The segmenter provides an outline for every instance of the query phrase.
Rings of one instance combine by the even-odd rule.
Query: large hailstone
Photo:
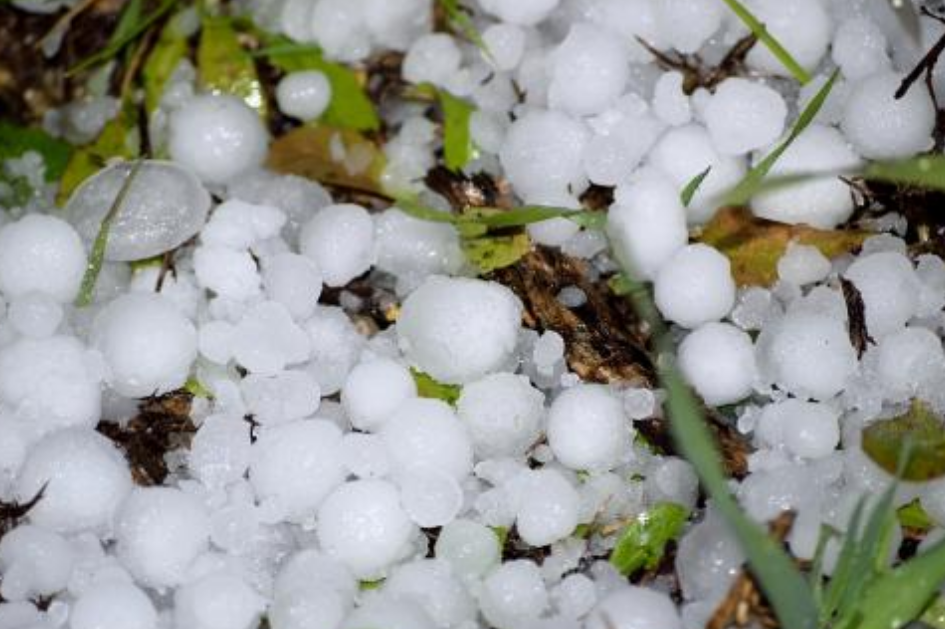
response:
[[[408,360],[434,378],[445,383],[462,384],[482,377],[488,373],[502,368],[510,359],[516,346],[522,311],[522,303],[509,289],[497,283],[474,279],[431,276],[404,301],[397,327],[399,341]]]
[[[689,245],[681,249],[661,267],[655,281],[655,303],[665,318],[684,327],[694,328],[704,323],[724,318],[734,305],[736,288],[731,272],[730,262],[722,253],[710,246],[701,243]]]
[[[626,417],[620,399],[603,385],[580,384],[566,390],[556,398],[549,412],[547,432],[548,442],[557,459],[564,465],[572,469],[582,471],[607,471],[619,465],[629,454],[632,430]]]
[[[747,333],[728,323],[710,322],[701,326],[686,337],[679,346],[678,357],[680,370],[708,405],[719,406],[736,402],[750,395],[757,372],[754,349],[751,339]]]
[[[211,204],[210,195],[192,171],[172,162],[153,160],[145,160],[140,166],[110,226],[105,256],[108,261],[128,261],[144,259],[156,256],[179,246],[197,234],[205,223]],[[87,243],[92,243],[100,230],[101,222],[112,206],[135,166],[128,161],[105,168],[81,184],[72,195],[65,209],[65,215]]]
[[[901,253],[893,251],[883,251],[859,257],[846,271],[845,277],[853,283],[859,291],[863,301],[867,331],[876,339],[901,329],[916,312],[919,304],[920,285],[911,261]]]
[[[744,4],[763,23],[772,36],[788,50],[801,66],[809,71],[814,69],[827,51],[832,33],[830,16],[820,0],[794,0],[787,2],[780,0],[750,0]],[[747,60],[750,67],[764,72],[781,76],[790,76],[789,70],[764,46],[756,46],[748,53]]]
[[[457,414],[469,430],[475,452],[482,459],[522,456],[538,440],[544,411],[544,395],[530,384],[528,377],[509,373],[495,373],[464,386],[457,404]]]
[[[459,482],[472,471],[473,461],[472,443],[465,427],[448,404],[439,400],[423,398],[414,398],[403,403],[397,410],[380,428],[380,435],[387,449],[393,471],[398,474],[403,474],[414,468],[420,469],[427,468],[447,473]]]
[[[4,225],[0,231],[0,291],[8,300],[34,292],[45,293],[61,303],[72,301],[78,293],[86,265],[85,249],[79,236],[69,224],[56,217],[34,214],[30,214],[17,221]]]
[[[74,567],[76,556],[70,544],[63,536],[38,526],[22,524],[6,533],[0,541],[0,573],[2,577],[0,584],[0,593],[6,601],[18,601],[31,598],[52,596],[67,586]]]
[[[787,107],[781,95],[772,88],[760,83],[737,77],[733,77],[722,82],[705,106],[704,116],[709,133],[716,148],[725,155],[740,155],[774,142],[782,134],[787,114]]]
[[[370,215],[363,207],[352,204],[338,204],[322,208],[304,227],[300,235],[300,250],[302,254],[312,259],[321,271],[324,282],[329,286],[342,286],[369,270],[375,259],[374,224]]]
[[[82,592],[74,602],[69,615],[69,628],[74,629],[155,629],[158,625],[158,614],[152,601],[146,593],[131,583],[117,579],[106,579],[96,582]]]
[[[573,115],[591,115],[601,113],[623,92],[629,78],[630,72],[625,44],[617,35],[587,23],[580,23],[573,26],[565,39],[552,55],[551,78],[548,97],[550,106]]]
[[[523,26],[533,26],[548,17],[558,5],[560,0],[521,0],[514,2],[510,2],[503,0],[481,0],[480,4],[484,10],[502,21]]]
[[[616,590],[606,596],[589,615],[585,626],[589,629],[682,629],[683,624],[676,606],[666,594],[647,588],[635,586],[627,586]]]

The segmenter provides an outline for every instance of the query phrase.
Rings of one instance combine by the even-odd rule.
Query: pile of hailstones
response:
[[[114,223],[91,307],[74,307],[93,238],[132,168],[113,164],[80,186],[63,214],[39,203],[0,213],[0,489],[4,501],[40,500],[0,542],[0,627],[7,629],[253,629],[265,617],[273,629],[577,628],[700,628],[726,590],[744,558],[711,506],[693,520],[676,553],[684,603],[674,604],[666,582],[633,587],[605,561],[615,536],[573,534],[581,524],[615,528],[659,501],[696,507],[697,481],[686,461],[654,454],[635,442],[634,420],[660,415],[660,392],[583,383],[565,367],[563,338],[522,328],[522,304],[506,286],[469,277],[453,227],[420,221],[394,208],[372,214],[357,205],[336,204],[317,183],[263,170],[268,136],[254,113],[234,97],[196,94],[193,67],[183,61],[151,122],[155,141],[172,159],[140,166]],[[688,228],[710,218],[716,196],[784,134],[789,111],[803,107],[834,65],[842,76],[819,117],[778,162],[774,174],[855,166],[865,159],[905,157],[930,148],[934,111],[921,91],[893,100],[901,69],[919,53],[877,3],[759,0],[747,3],[804,65],[823,74],[799,93],[787,80],[732,78],[687,97],[680,73],[659,71],[633,37],[713,60],[745,33],[713,0],[568,2],[479,0],[489,57],[445,34],[428,34],[429,1],[399,3],[292,0],[258,5],[258,21],[348,62],[385,47],[405,50],[404,77],[411,82],[432,82],[476,103],[471,129],[481,154],[472,166],[508,178],[523,202],[577,207],[576,195],[592,183],[617,186],[605,234],[556,219],[529,227],[533,240],[591,260],[594,274],[623,266],[654,285],[657,306],[679,333],[678,364],[708,405],[738,405],[738,426],[758,448],[736,493],[752,517],[765,522],[787,508],[799,513],[788,543],[797,558],[811,558],[822,523],[843,531],[855,500],[889,482],[858,448],[862,425],[899,412],[915,397],[945,411],[945,358],[940,337],[945,291],[945,264],[935,256],[908,257],[903,241],[890,234],[870,238],[859,254],[830,261],[810,246],[792,245],[779,263],[774,287],[736,290],[727,259],[712,247],[688,243]],[[172,472],[163,486],[135,487],[125,457],[95,426],[133,416],[138,398],[180,389],[191,377],[213,394],[193,404],[197,432],[189,449],[167,454]],[[760,195],[751,208],[758,216],[830,228],[848,219],[854,206],[845,184],[828,176]],[[390,113],[399,131],[386,146],[388,186],[422,193],[416,180],[434,163],[435,129],[412,104]],[[345,285],[363,275],[403,298],[396,326],[368,336],[347,316],[363,304]],[[330,86],[319,73],[297,73],[278,85],[279,105],[288,116],[316,119],[330,99]],[[841,276],[859,289],[871,343],[860,358],[850,342]],[[502,560],[496,529],[514,527],[524,546],[548,548],[545,560]],[[905,487],[899,501],[919,498],[932,518],[945,524],[945,489],[936,483]],[[418,395],[411,367],[462,389],[456,406]],[[748,68],[768,77],[784,70],[758,45],[747,55]],[[157,256],[183,244],[173,274],[129,262]],[[7,171],[43,179],[35,154],[5,163]],[[711,165],[689,209],[679,203],[680,187]],[[89,112],[77,105],[54,120],[79,126]],[[338,143],[335,156],[355,172],[364,163]],[[324,286],[337,290],[342,308],[318,303]],[[559,299],[579,307],[584,296],[572,286]],[[518,104],[513,80],[527,96]]]

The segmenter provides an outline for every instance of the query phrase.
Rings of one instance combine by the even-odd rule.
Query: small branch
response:
[[[926,83],[931,90],[933,72],[939,58],[945,49],[945,34],[943,34],[936,43],[932,46],[908,75],[902,81],[894,96],[897,100],[903,98],[914,83],[924,74]],[[926,8],[922,6],[922,14],[939,22],[945,24],[945,19],[933,13]],[[931,94],[934,102],[935,96],[934,91]]]

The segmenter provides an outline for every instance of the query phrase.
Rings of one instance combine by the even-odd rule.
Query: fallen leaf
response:
[[[622,531],[610,556],[609,561],[623,576],[629,576],[643,568],[650,570],[655,569],[663,558],[667,545],[681,534],[689,514],[685,508],[677,504],[666,502],[653,505],[649,510],[639,515]]]
[[[486,273],[513,265],[531,250],[531,240],[525,232],[509,235],[486,236],[463,239],[461,243],[461,247],[466,258],[470,263],[476,266],[481,273]]]
[[[901,468],[901,478],[906,481],[926,481],[945,476],[945,429],[942,418],[938,416],[921,401],[915,400],[908,411],[898,417],[876,421],[866,426],[862,434],[862,449],[875,463],[891,474],[896,474]],[[908,457],[904,464],[900,464],[904,453]]]
[[[424,398],[438,399],[447,403],[454,407],[457,402],[461,393],[461,387],[457,385],[443,384],[424,372],[411,368],[410,370],[416,384],[418,396]]]
[[[265,118],[267,111],[266,98],[253,59],[242,46],[229,18],[223,17],[209,16],[204,18],[197,55],[197,63],[200,82],[204,88],[212,92],[230,94],[239,98]]]

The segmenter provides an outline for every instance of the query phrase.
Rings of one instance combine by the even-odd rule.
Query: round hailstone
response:
[[[495,532],[487,526],[471,520],[457,519],[445,525],[441,530],[434,547],[435,557],[449,563],[454,573],[463,578],[479,578],[501,562],[501,548]]]
[[[777,0],[749,0],[745,5],[767,29],[770,34],[788,50],[801,66],[810,71],[816,67],[826,52],[830,41],[832,32],[830,16],[820,0],[794,0],[788,3]],[[752,48],[747,58],[750,67],[766,73],[781,76],[790,76],[789,70],[764,46]]]
[[[484,10],[502,21],[523,26],[534,26],[550,15],[558,6],[560,0],[523,0],[516,2],[507,2],[503,0],[480,0],[480,5]]]
[[[902,254],[894,251],[884,251],[860,257],[846,270],[845,277],[853,283],[859,291],[864,305],[867,331],[873,338],[878,340],[887,334],[900,330],[915,313],[919,304],[920,285],[910,260]]]
[[[655,302],[664,317],[684,327],[694,328],[704,323],[720,319],[726,316],[734,304],[736,287],[732,277],[729,260],[717,250],[705,244],[691,244],[680,250],[662,266],[655,280]]]
[[[231,482],[242,479],[249,465],[251,454],[250,428],[241,416],[213,415],[203,420],[190,446],[187,457],[188,471],[210,489],[221,489]]]
[[[121,502],[132,488],[131,474],[126,460],[109,440],[93,430],[85,428],[71,428],[57,431],[43,438],[32,447],[17,476],[13,493],[20,504],[28,503],[45,487],[42,498],[29,512],[28,517],[32,523],[60,533],[74,533],[86,531],[101,532],[111,523],[112,517]]]
[[[140,584],[154,588],[173,587],[182,583],[191,564],[208,546],[210,533],[210,519],[204,506],[197,498],[176,488],[155,486],[136,488],[124,501],[116,516],[117,556]]]
[[[75,553],[67,540],[55,533],[34,525],[22,524],[5,534],[0,542],[0,573],[2,577],[0,584],[0,593],[6,601],[16,601],[50,596],[66,588],[72,573],[75,560]]]
[[[270,300],[281,303],[296,321],[302,321],[314,314],[322,289],[323,277],[321,271],[311,258],[290,252],[285,252],[262,259],[262,280],[266,294]]]
[[[692,117],[691,107],[689,97],[683,92],[683,84],[684,78],[681,72],[677,71],[664,72],[657,81],[654,90],[652,105],[655,115],[668,125],[677,126],[689,123]]]
[[[928,329],[920,327],[907,327],[883,337],[879,344],[878,349],[877,372],[882,386],[889,392],[889,396],[899,401],[914,396],[924,383],[930,383],[942,375],[945,364],[945,353],[940,339],[935,333]]]
[[[342,456],[345,467],[353,475],[358,478],[382,478],[388,476],[390,469],[390,464],[386,446],[379,435],[369,433],[351,432],[345,434],[342,440]]]
[[[287,309],[281,303],[270,301],[263,301],[251,308],[238,323],[231,338],[233,356],[238,363],[250,372],[265,375],[274,375],[282,372],[287,366],[302,363],[311,355],[311,343],[306,332],[293,321]]]
[[[268,142],[268,134],[259,116],[240,99],[227,95],[206,95],[193,98],[170,115],[168,151],[174,161],[192,170],[203,182],[211,184],[223,184],[232,181],[242,174],[261,165],[265,158]]]
[[[378,480],[359,480],[345,483],[333,491],[322,504],[318,512],[318,540],[325,552],[345,564],[357,578],[370,580],[383,576],[388,567],[404,555],[415,530],[413,525],[401,506],[398,489],[389,482]]]
[[[443,33],[429,33],[418,38],[411,45],[403,61],[402,74],[405,81],[415,84],[429,83],[441,86],[446,85],[459,70],[462,60],[462,52],[451,35]]]
[[[814,459],[829,456],[835,449],[840,441],[839,412],[828,405],[794,399],[787,399],[780,402],[768,405],[763,410],[755,433],[769,445],[775,447],[785,446],[795,456]]]
[[[711,0],[665,0],[656,3],[658,19],[662,35],[667,39],[665,45],[683,54],[697,53],[705,43],[721,26],[724,12],[720,4]]]
[[[547,468],[538,470],[530,470],[523,472],[524,476],[515,482],[521,482],[522,493],[516,515],[516,528],[522,540],[531,546],[538,547],[547,546],[569,536],[574,530],[578,523],[581,498],[577,491],[559,471]]]
[[[420,369],[441,382],[452,384],[461,384],[475,380],[504,366],[514,353],[521,323],[522,304],[512,291],[500,284],[476,279],[433,276],[428,279],[404,301],[397,325],[398,338],[407,359]]]
[[[259,295],[261,291],[261,280],[256,261],[251,253],[245,249],[238,249],[217,245],[201,245],[196,248],[193,255],[193,262],[196,279],[200,286],[219,296],[236,301],[246,301]]]
[[[826,315],[804,312],[794,312],[787,315],[778,322],[765,327],[758,340],[758,360],[763,373],[782,389],[799,396],[827,399],[842,391],[848,379],[857,367],[857,356],[851,344],[845,322]]]
[[[857,80],[877,72],[889,70],[891,65],[887,50],[887,40],[881,29],[868,17],[860,16],[847,19],[836,29],[832,45],[832,58],[848,80]]]
[[[419,465],[413,467],[398,479],[401,492],[401,503],[404,510],[415,524],[423,528],[440,527],[452,521],[463,507],[463,491],[457,480],[447,473],[428,466]]]
[[[413,289],[430,274],[452,275],[459,271],[464,259],[456,230],[452,225],[417,219],[406,214],[396,208],[391,208],[378,215],[376,220],[377,268],[398,277],[397,290],[400,295]]]
[[[699,480],[691,464],[682,459],[671,457],[664,457],[655,461],[653,466],[647,469],[644,487],[648,501],[652,504],[659,502],[673,502],[691,510],[695,508],[699,495]]]
[[[367,627],[389,627],[393,629],[437,629],[437,626],[419,603],[410,598],[401,598],[388,595],[382,591],[355,609],[347,618],[341,629],[359,629]]]
[[[94,320],[91,336],[91,344],[102,353],[109,368],[109,383],[119,394],[130,397],[143,397],[174,390],[184,385],[197,352],[197,335],[193,324],[163,297],[152,293],[128,293],[114,300],[101,310]]]
[[[538,439],[544,412],[544,395],[532,386],[526,376],[506,373],[496,373],[463,386],[457,405],[457,414],[469,431],[476,455],[481,459],[522,456]]]
[[[201,242],[208,245],[214,245],[236,249],[247,249],[260,242],[278,236],[286,222],[286,214],[280,209],[271,205],[253,204],[237,199],[229,199],[215,208],[210,219],[200,233]]]
[[[227,192],[230,199],[239,199],[253,204],[277,207],[286,214],[287,219],[282,231],[285,240],[292,246],[296,246],[299,230],[318,210],[333,203],[329,193],[315,181],[294,175],[283,175],[265,169],[250,172],[227,185]]]
[[[488,575],[483,581],[479,597],[480,608],[484,617],[490,624],[498,629],[516,629],[526,626],[535,621],[544,613],[549,604],[548,595],[540,570],[536,564],[528,560],[514,560],[502,564]]]
[[[211,204],[210,195],[192,171],[172,162],[145,159],[138,167],[132,162],[123,162],[104,168],[81,184],[71,196],[65,210],[65,215],[87,243],[92,243],[98,234],[103,219],[110,210],[132,171],[138,169],[109,228],[105,259],[111,261],[132,261],[156,256],[179,246],[197,234],[205,223]]]
[[[62,320],[64,312],[61,304],[49,294],[38,292],[30,292],[15,298],[9,306],[8,311],[8,320],[18,333],[24,336],[34,338],[47,338],[55,332]]]
[[[424,398],[415,398],[405,402],[380,428],[380,434],[387,448],[393,471],[398,474],[405,473],[413,467],[427,467],[447,473],[459,482],[472,471],[473,459],[472,444],[466,429],[448,404],[440,400]]]
[[[361,206],[350,204],[340,204],[328,206],[319,211],[305,226],[300,235],[300,252],[313,260],[321,271],[325,285],[336,287],[345,285],[353,279],[369,270],[375,259],[374,232],[374,223],[369,213]]]
[[[550,107],[577,116],[598,114],[610,106],[625,89],[630,75],[626,46],[618,36],[588,23],[579,23],[572,26],[567,36],[552,55],[548,99]]]
[[[272,427],[266,427],[252,447],[252,459],[249,470],[249,478],[258,499],[262,501],[275,501],[290,521],[299,522],[313,515],[327,495],[344,481],[345,475],[341,452],[341,432],[336,425],[326,420],[315,420],[299,421]]]
[[[685,209],[675,186],[661,175],[640,178],[621,188],[621,201],[612,205],[607,215],[606,232],[612,244],[614,254],[633,276],[646,280],[652,279],[667,260],[686,245],[688,238]]]
[[[777,264],[778,275],[781,280],[800,286],[811,284],[824,280],[831,271],[831,262],[817,247],[810,245],[803,245],[795,242],[791,242]]]
[[[323,396],[332,395],[341,389],[348,374],[357,362],[364,344],[364,339],[354,326],[348,316],[341,308],[320,306],[312,317],[305,323],[305,330],[310,340],[312,351],[312,357],[306,370],[318,381]]]
[[[667,595],[652,589],[636,586],[626,586],[618,589],[607,595],[590,614],[585,625],[587,629],[683,629],[683,624],[675,605]]]
[[[45,293],[61,303],[71,302],[78,293],[86,265],[86,255],[82,240],[69,223],[55,217],[35,214],[30,214],[17,221],[9,223],[0,228],[0,291],[8,300],[33,292]]]
[[[894,159],[910,157],[931,147],[933,142],[932,135],[935,123],[935,109],[927,94],[922,90],[910,90],[898,100],[894,96],[902,80],[902,76],[892,72],[877,72],[855,83],[847,99],[841,123],[841,129],[860,154],[869,159]]]
[[[509,71],[515,68],[521,60],[525,50],[526,40],[526,33],[524,29],[517,25],[506,23],[497,23],[489,26],[482,33],[482,39],[489,53],[486,60],[493,64],[498,71]]]
[[[621,400],[604,385],[580,384],[562,392],[554,401],[549,411],[547,431],[548,443],[557,459],[564,465],[572,469],[582,471],[607,471],[619,465],[628,455],[632,430],[625,416]]]
[[[511,124],[499,154],[502,167],[517,192],[524,198],[562,194],[579,191],[584,187],[584,171],[582,155],[589,134],[582,123],[561,112],[538,110],[532,110]]]
[[[351,608],[357,589],[357,582],[344,565],[333,559],[312,549],[307,549],[294,554],[281,568],[273,585],[272,602],[267,615],[274,629],[308,629],[314,627],[338,627]]]
[[[453,573],[449,564],[444,561],[435,559],[423,559],[404,564],[396,568],[384,583],[384,593],[395,598],[408,598],[421,605],[438,627],[452,628],[475,622],[476,610],[474,602],[463,583]]]
[[[778,92],[764,84],[733,76],[723,81],[708,101],[704,111],[707,128],[714,145],[721,153],[729,155],[741,155],[766,146],[778,139],[783,132],[787,111],[786,103]]]
[[[300,119],[305,122],[317,119],[327,108],[331,100],[332,92],[330,83],[323,73],[315,70],[308,70],[289,73],[280,80],[276,88],[276,96],[278,107],[283,114]]]
[[[314,378],[306,371],[290,370],[272,375],[249,374],[241,381],[240,387],[248,411],[253,414],[255,421],[261,424],[276,424],[298,420],[311,416],[317,411],[320,403],[320,388]]]
[[[384,357],[374,360],[360,363],[349,373],[341,392],[341,402],[352,425],[359,430],[372,431],[379,429],[397,409],[406,401],[417,396],[417,388],[413,377],[408,369],[396,361]]]
[[[216,572],[202,577],[179,588],[174,594],[174,614],[176,626],[191,629],[251,629],[257,625],[258,618],[266,606],[266,601],[242,579],[234,574],[223,572]]]
[[[679,346],[678,355],[679,367],[686,378],[708,405],[715,406],[727,405],[743,399],[750,394],[757,374],[754,349],[751,338],[747,333],[728,323],[709,322],[701,326],[688,335]]]
[[[848,185],[835,175],[826,175],[758,193],[752,200],[751,204],[754,214],[760,217],[788,224],[804,223],[822,229],[831,229],[844,222],[851,216],[854,208],[854,201]],[[854,169],[860,165],[860,160],[839,131],[831,127],[814,123],[800,135],[781,156],[770,171],[771,176],[801,175],[812,172],[841,172]]]
[[[158,625],[158,615],[154,605],[146,593],[131,583],[116,579],[97,582],[82,592],[73,605],[69,614],[69,629],[155,629]]]

